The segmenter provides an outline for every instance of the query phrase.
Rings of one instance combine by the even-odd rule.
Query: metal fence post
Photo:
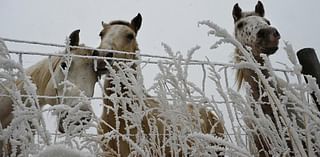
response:
[[[302,74],[306,75],[310,75],[315,78],[319,88],[320,88],[320,64],[315,51],[313,48],[303,48],[297,52],[297,54],[299,61],[302,66]],[[314,91],[311,95],[315,102],[319,111],[320,111],[320,102],[315,95]],[[306,82],[308,82],[307,78],[305,77]]]

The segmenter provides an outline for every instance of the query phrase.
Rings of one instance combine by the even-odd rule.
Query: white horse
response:
[[[63,104],[72,107],[78,107],[79,111],[76,113],[65,113],[60,120],[59,131],[64,132],[66,128],[71,125],[71,123],[75,125],[84,124],[91,120],[92,112],[90,102],[86,99],[81,99],[84,98],[93,96],[95,83],[98,81],[98,76],[101,71],[103,71],[104,67],[100,67],[94,68],[94,59],[75,57],[50,57],[42,60],[27,69],[25,73],[28,75],[36,87],[36,94],[40,96],[59,96],[62,98],[39,98],[38,104],[41,107],[47,104],[52,105]],[[7,128],[10,124],[14,117],[13,110],[13,100],[8,97],[1,96],[0,99],[1,104],[0,107],[0,119],[2,128]],[[100,55],[92,50],[88,50],[77,48],[71,48],[69,52],[73,55],[87,56]],[[84,45],[79,45],[79,34],[80,30],[76,30],[70,34],[70,46],[79,46],[84,47]],[[16,85],[19,91],[20,90],[22,95],[26,94],[23,81],[17,81]],[[63,120],[72,114],[77,114],[79,119],[74,119],[65,123]],[[103,65],[102,60],[98,60],[98,65]],[[64,96],[69,97],[75,96],[79,98],[64,98]],[[4,151],[8,154],[13,153],[8,150]],[[7,141],[0,141],[1,144]],[[66,54],[67,50],[62,53]]]

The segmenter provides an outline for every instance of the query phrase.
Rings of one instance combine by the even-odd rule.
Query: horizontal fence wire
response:
[[[40,45],[45,46],[50,46],[64,48],[76,48],[80,49],[97,51],[102,52],[118,54],[132,54],[132,52],[119,51],[115,50],[101,49],[88,47],[76,46],[71,46],[60,44],[49,43],[32,41],[18,40],[17,39],[3,38],[0,37],[3,40],[9,42],[28,44]],[[77,57],[81,58],[94,59],[104,59],[122,61],[138,61],[134,59],[116,58],[112,57],[92,56],[86,56],[70,54],[54,53],[31,52],[23,51],[18,51],[10,50],[9,53],[17,54],[21,55],[22,54],[30,55],[49,56],[65,57],[66,56]],[[230,67],[234,68],[235,66],[234,64],[228,63],[222,63],[210,61],[194,60],[193,58],[192,60],[188,60],[188,65],[212,65],[226,67]],[[173,60],[176,58],[165,56],[146,54],[139,52],[138,51],[138,55],[142,57],[153,58],[167,60]],[[160,60],[157,61],[141,60],[138,62],[144,63],[155,64],[159,64]],[[274,68],[271,70],[282,72],[293,72],[293,70],[291,69],[284,69]],[[182,59],[182,61],[186,62],[187,60],[186,59]],[[165,62],[161,64],[169,64]],[[260,68],[265,68],[261,66]],[[181,63],[184,64],[186,63]]]
[[[37,95],[38,98],[55,99],[59,99],[63,98],[68,99],[80,99],[85,97],[77,96],[51,96]],[[227,102],[226,101],[215,101],[213,100],[208,102],[207,100],[207,102],[201,101],[193,100],[193,102],[210,103],[222,104]],[[89,100],[97,100],[110,99],[109,97],[88,97]],[[149,96],[151,97],[146,97],[145,100],[153,100],[158,97],[154,96]],[[10,95],[2,94],[0,94],[0,97],[11,97]],[[27,98],[30,96],[28,95],[19,95],[23,98]],[[164,100],[173,101],[176,99],[172,99],[167,98],[167,99]],[[229,101],[228,102],[229,103],[233,103],[235,102]],[[120,98],[122,97],[118,98],[118,99],[122,99]],[[135,99],[133,100],[137,100],[139,99]]]

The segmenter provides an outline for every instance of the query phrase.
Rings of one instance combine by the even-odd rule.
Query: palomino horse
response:
[[[104,84],[104,92],[107,98],[104,101],[103,113],[101,119],[99,133],[106,135],[103,141],[106,156],[112,155],[124,157],[131,156],[185,156],[181,149],[182,146],[177,146],[179,150],[178,154],[171,149],[172,145],[166,143],[170,137],[170,126],[163,122],[167,120],[160,114],[166,112],[161,109],[161,103],[144,93],[143,88],[143,83],[139,82],[137,77],[139,68],[135,61],[122,61],[118,60],[113,62],[109,70],[110,75],[107,75]],[[103,24],[103,29],[100,34],[102,42],[100,48],[105,48],[115,50],[121,50],[129,53],[124,54],[113,53],[114,59],[123,59],[138,60],[136,52],[138,48],[136,37],[142,22],[142,16],[139,14],[130,21],[132,22],[118,21],[114,21],[108,24]],[[197,115],[201,122],[193,125],[200,125],[200,131],[204,133],[213,134],[223,138],[224,130],[223,124],[219,120],[214,112],[204,107],[195,110],[192,105],[188,105],[188,110],[191,115]],[[114,40],[114,31],[122,29],[127,40]],[[148,154],[141,154],[135,145],[144,141],[150,142],[142,147],[147,148]],[[193,141],[187,139],[188,146],[192,145]],[[193,120],[198,118],[190,118]],[[134,119],[138,119],[136,122]]]
[[[256,62],[261,66],[265,66],[265,61],[261,55],[263,54],[267,56],[274,54],[278,50],[278,46],[280,37],[278,30],[270,25],[270,21],[264,18],[265,11],[262,3],[259,0],[255,7],[255,11],[249,12],[243,12],[237,3],[235,4],[232,12],[234,20],[235,28],[235,36],[238,41],[245,47],[250,47],[252,55]],[[254,70],[247,68],[241,68],[237,70],[236,75],[239,87],[240,88],[243,81],[247,82],[251,88],[252,96],[257,103],[253,103],[256,105],[251,105],[254,111],[255,111],[260,107],[254,106],[260,104],[263,113],[270,118],[280,135],[280,131],[277,122],[275,115],[276,111],[273,110],[271,103],[271,99],[265,91],[265,88],[257,74]],[[270,144],[270,139],[261,134],[262,131],[258,130],[253,136],[255,145],[259,152],[255,155],[262,157],[267,156],[273,156],[270,154],[272,149]],[[275,95],[279,98],[283,93],[279,87],[284,82],[276,77],[275,81],[268,81],[269,85],[275,89]],[[239,63],[244,60],[244,56],[237,47],[235,54],[235,62]],[[269,80],[270,72],[266,68],[262,68],[261,71],[265,78]],[[257,125],[251,122],[246,121],[247,125],[252,129]],[[291,141],[287,141],[290,153],[292,151],[292,145]]]
[[[93,95],[95,83],[98,81],[98,75],[94,67],[94,63],[93,59],[74,57],[70,58],[56,57],[53,57],[44,59],[36,64],[26,69],[26,74],[31,77],[32,82],[36,85],[37,89],[36,88],[37,95],[44,96],[64,96],[87,97],[92,97]],[[70,126],[72,123],[76,125],[87,123],[91,118],[92,112],[90,102],[86,100],[85,101],[79,98],[39,98],[39,106],[41,107],[47,104],[53,105],[64,104],[73,107],[77,106],[80,110],[76,113],[66,113],[72,115],[77,114],[79,119],[69,121],[68,124],[64,124],[60,118],[59,130],[64,132],[65,127],[61,126]],[[0,97],[0,103],[1,101],[0,110],[1,110],[0,117],[2,127],[5,128],[9,125],[13,118],[13,109],[12,105],[13,103],[11,99],[7,97]],[[71,48],[70,53],[74,55],[88,56],[92,56],[96,53],[92,50],[88,50],[76,48]],[[79,29],[70,34],[70,46],[79,46]],[[21,94],[27,94],[24,90],[24,83],[20,81],[16,83],[18,88],[21,92]],[[70,116],[63,116],[63,118],[67,118]],[[66,49],[63,53],[67,53]],[[85,45],[80,45],[82,48]],[[49,66],[53,66],[50,69]]]

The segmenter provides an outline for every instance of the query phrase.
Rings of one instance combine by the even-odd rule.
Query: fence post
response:
[[[315,51],[313,48],[303,48],[297,52],[297,54],[299,61],[302,66],[302,74],[306,75],[310,75],[315,78],[319,88],[320,88],[320,64]],[[314,92],[312,92],[311,95],[315,102],[319,111],[320,111],[320,103],[317,99]],[[305,81],[308,82],[307,78],[305,76]]]

